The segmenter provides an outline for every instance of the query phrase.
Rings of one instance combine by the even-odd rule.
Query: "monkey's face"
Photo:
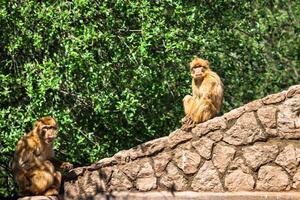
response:
[[[57,136],[57,124],[54,118],[50,117],[43,117],[41,118],[35,122],[34,126],[36,131],[41,139],[42,140],[47,144],[50,144],[54,141]]]
[[[202,79],[206,76],[207,72],[209,69],[209,64],[207,60],[204,60],[199,58],[195,58],[190,64],[190,66],[191,74],[192,78],[197,79]]]
[[[43,125],[41,129],[41,133],[40,133],[42,137],[42,139],[46,142],[44,143],[50,144],[56,139],[57,135],[57,127],[55,126],[47,125]]]
[[[206,73],[207,69],[206,67],[200,66],[195,66],[197,67],[193,67],[191,71],[191,74],[194,79],[203,79]]]

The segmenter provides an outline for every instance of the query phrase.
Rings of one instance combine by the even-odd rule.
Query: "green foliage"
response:
[[[138,1],[105,0],[48,1],[18,0],[0,2],[0,173],[0,197],[14,194],[16,189],[9,170],[9,164],[17,141],[23,134],[31,129],[33,122],[41,116],[52,115],[58,120],[60,127],[60,136],[55,145],[58,157],[80,165],[87,165],[120,150],[132,147],[142,142],[165,135],[176,128],[180,127],[180,120],[183,116],[182,98],[191,92],[188,64],[195,55],[208,59],[213,69],[221,76],[225,86],[225,97],[223,113],[250,101],[281,90],[293,84],[299,83],[300,21],[300,6],[297,1],[289,0],[261,1],[229,0],[214,2],[209,0],[203,1],[142,0]]]

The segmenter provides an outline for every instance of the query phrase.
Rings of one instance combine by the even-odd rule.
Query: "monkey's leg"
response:
[[[192,112],[194,108],[195,110],[196,101],[195,103],[196,98],[190,95],[186,95],[183,100],[184,111],[186,116],[181,120],[182,124],[187,124],[191,122],[190,117],[191,112]]]
[[[61,173],[57,171],[57,173],[56,171],[53,175],[54,181],[52,185],[45,191],[43,195],[48,196],[55,196],[59,194],[61,183]]]
[[[61,173],[58,171],[57,171],[54,176],[54,184],[58,190],[60,189],[62,177]]]
[[[192,113],[191,118],[192,116],[193,122],[194,120],[197,124],[198,123],[204,122],[212,118],[216,115],[217,111],[217,110],[213,104],[212,103],[210,99],[206,98],[201,100],[200,99],[198,110],[197,108],[196,112]]]
[[[19,188],[19,193],[18,191],[19,196],[26,196],[31,195],[30,188],[31,183],[30,178],[29,178],[24,174],[26,173],[19,173],[15,175],[17,184]]]
[[[190,95],[186,95],[183,100],[184,111],[186,115],[189,115],[194,104],[194,101],[192,96]]]
[[[53,173],[52,175],[49,171],[43,170],[37,170],[32,174],[31,179],[31,184],[29,189],[32,194],[37,195],[43,195],[45,192],[54,182]]]
[[[44,193],[45,196],[51,196],[58,195],[60,190],[61,182],[61,173],[59,171],[55,171],[55,168],[51,161],[47,160],[44,164],[49,172],[50,172],[53,178],[53,184],[50,185]]]

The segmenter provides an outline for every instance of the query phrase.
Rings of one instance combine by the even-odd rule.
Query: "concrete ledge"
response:
[[[116,192],[110,193],[100,194],[93,196],[88,196],[88,194],[86,198],[80,198],[81,200],[85,199],[92,200],[187,200],[185,199],[192,200],[300,200],[300,192],[232,192],[224,193],[202,192],[193,192],[189,191],[183,192],[173,192],[175,193],[163,191],[161,192]],[[34,196],[26,197],[17,199],[20,200],[62,200],[63,198],[62,196],[58,197]]]
[[[110,194],[99,194],[93,197],[87,199],[100,200],[183,200],[187,199],[192,200],[300,200],[300,192],[238,192],[222,193],[200,192],[167,192],[164,191],[160,192],[114,192]]]
[[[16,200],[59,200],[63,198],[60,196],[27,196],[25,197],[21,197]]]

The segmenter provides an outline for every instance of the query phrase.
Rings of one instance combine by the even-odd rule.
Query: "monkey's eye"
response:
[[[51,126],[50,129],[55,130],[57,130],[57,127],[55,126]]]
[[[193,70],[194,71],[199,71],[197,72],[202,71],[203,71],[204,68],[201,66],[196,66],[198,67],[194,67]]]
[[[45,131],[50,130],[57,130],[57,127],[55,126],[46,126],[41,129]]]
[[[207,69],[203,66],[200,66],[199,69],[200,70],[203,72]]]
[[[48,127],[43,127],[42,130],[44,131],[46,131],[51,128]]]

